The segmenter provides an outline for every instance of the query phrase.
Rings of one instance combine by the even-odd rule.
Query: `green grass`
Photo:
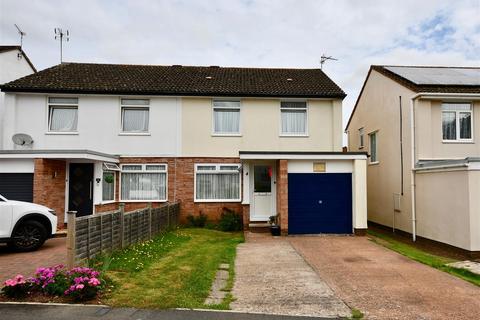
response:
[[[228,309],[233,298],[229,293],[221,304],[213,306],[207,306],[203,304],[207,297],[220,263],[228,263],[230,267],[230,277],[227,287],[233,287],[234,268],[233,268],[237,245],[243,241],[243,234],[222,232],[213,230],[188,228],[170,232],[144,244],[137,245],[129,249],[115,253],[112,257],[107,275],[115,284],[113,291],[106,296],[104,302],[113,306],[148,308],[203,308]]]
[[[451,274],[478,286],[480,286],[480,276],[474,273],[464,269],[460,269],[445,265],[456,261],[456,260],[445,257],[432,254],[419,249],[411,245],[399,241],[385,234],[370,230],[368,232],[372,237],[372,241],[399,253],[414,260],[440,270]]]

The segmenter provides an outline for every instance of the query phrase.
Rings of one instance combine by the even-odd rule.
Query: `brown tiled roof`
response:
[[[34,72],[38,72],[37,71],[35,67],[26,54],[21,47],[22,46],[16,45],[0,45],[0,53],[6,52],[14,50],[18,50],[21,51],[22,55],[30,66]]]
[[[480,85],[469,85],[461,84],[457,85],[447,84],[417,84],[410,80],[392,71],[387,69],[390,66],[376,65],[372,65],[371,68],[399,83],[415,92],[442,93],[480,93]],[[411,68],[416,68],[420,70],[430,68],[440,68],[449,69],[449,67],[441,67],[419,66],[412,66]],[[464,69],[480,69],[480,68],[464,67]],[[461,69],[461,67],[452,67],[450,68]],[[407,65],[402,67],[408,67]]]
[[[328,76],[319,69],[285,69],[261,68],[175,66],[133,65],[99,64],[83,63],[64,63],[0,86],[1,90],[7,92],[79,93],[105,94],[212,96],[244,96],[267,97],[313,97],[339,98],[343,99],[346,95]]]

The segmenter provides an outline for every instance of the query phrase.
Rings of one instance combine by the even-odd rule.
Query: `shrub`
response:
[[[196,227],[203,228],[206,226],[207,222],[207,216],[201,212],[198,216],[190,215],[187,216],[187,226],[190,227]]]
[[[30,282],[38,289],[43,292],[47,294],[59,296],[63,294],[68,287],[68,280],[65,274],[64,265],[56,265],[56,266],[44,268],[38,268],[35,273],[34,277],[30,278]]]
[[[45,268],[38,268],[33,277],[26,279],[21,275],[17,275],[15,278],[5,281],[5,285],[2,289],[2,293],[6,296],[12,298],[17,298],[25,296],[30,293],[38,292],[52,296],[64,296],[73,298],[75,300],[88,300],[94,298],[103,287],[103,280],[100,279],[100,273],[94,269],[82,267],[77,267],[67,271],[62,264],[56,266]]]
[[[2,293],[8,297],[13,298],[20,298],[26,296],[32,287],[31,283],[27,280],[21,275],[19,274],[13,278],[5,281],[4,284],[5,285],[2,289]]]
[[[232,210],[227,208],[223,208],[223,211],[220,218],[218,226],[219,230],[224,231],[241,231],[243,228],[243,220],[241,215]]]
[[[65,273],[70,280],[70,286],[64,292],[65,295],[71,297],[76,300],[88,300],[94,298],[102,287],[102,283],[99,279],[100,273],[90,268],[80,267],[75,268]]]

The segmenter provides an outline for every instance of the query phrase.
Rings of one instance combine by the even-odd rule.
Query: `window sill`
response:
[[[122,136],[150,136],[152,135],[148,132],[121,132],[117,135]]]
[[[229,199],[214,199],[200,200],[196,199],[198,200],[194,200],[194,203],[240,203],[241,201],[241,199],[237,199],[233,200]]]
[[[476,143],[472,140],[442,140],[442,143],[445,144],[473,144]]]
[[[77,131],[73,132],[59,132],[49,131],[44,134],[49,135],[79,135],[79,133]]]
[[[378,165],[379,163],[379,161],[375,161],[377,162],[369,162],[369,165]]]
[[[160,203],[168,202],[168,200],[122,200],[122,199],[118,201],[120,202],[129,203],[141,203],[145,202]]]
[[[109,201],[104,201],[100,202],[100,205],[103,205],[115,203],[118,201],[112,200],[107,200]]]
[[[279,137],[283,137],[298,138],[305,138],[309,137],[309,134],[280,134]]]
[[[243,135],[239,133],[212,133],[211,136],[214,137],[240,137]]]

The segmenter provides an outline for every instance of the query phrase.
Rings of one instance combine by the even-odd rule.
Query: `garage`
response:
[[[33,179],[34,165],[32,159],[0,159],[0,194],[10,200],[33,202]]]
[[[352,221],[352,173],[288,173],[288,216],[289,234],[318,234],[322,233],[337,234],[349,234],[353,232]]]
[[[0,193],[6,198],[10,200],[17,200],[22,201],[33,202],[33,173],[0,173]]]

